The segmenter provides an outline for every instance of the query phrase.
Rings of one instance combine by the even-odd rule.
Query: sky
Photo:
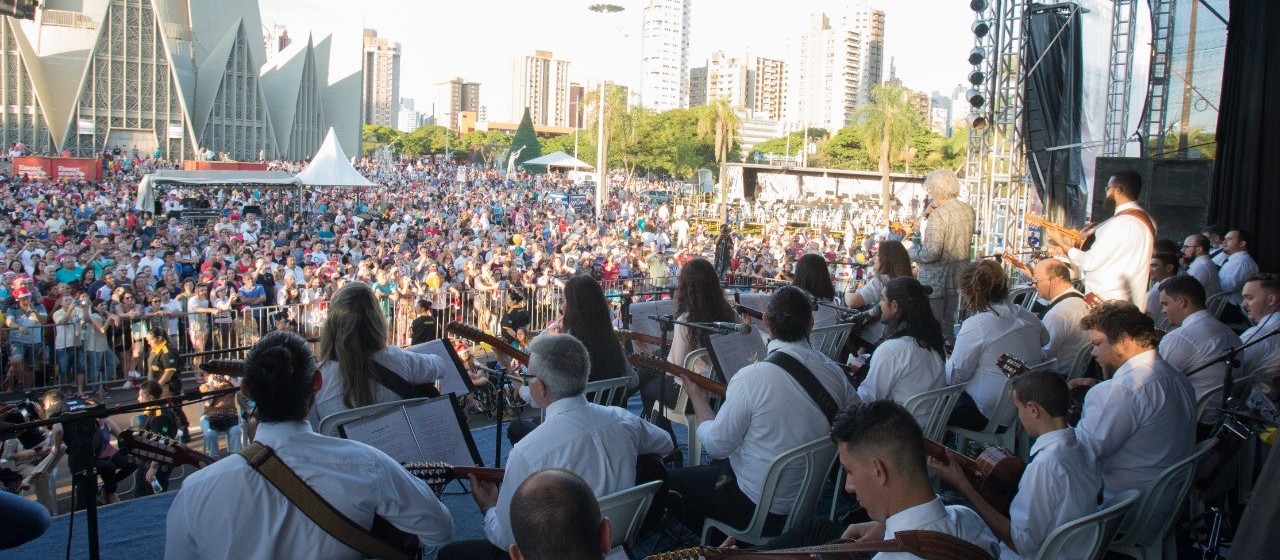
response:
[[[331,0],[259,0],[264,25],[284,24],[295,41],[310,32],[319,37],[335,32],[358,33],[362,24],[401,44],[401,97],[415,98],[417,111],[429,113],[437,84],[458,76],[481,83],[481,105],[486,106],[490,121],[510,120],[511,60],[535,50],[550,50],[557,59],[570,60],[570,80],[583,84],[601,79],[639,86],[640,34],[643,0],[611,0],[627,8],[619,14],[599,15],[586,10],[593,0],[489,0],[445,1],[369,0],[354,2]],[[893,59],[897,77],[910,89],[948,93],[965,78],[969,68],[965,59],[974,42],[969,27],[974,18],[966,0],[871,0],[872,6],[886,11],[886,44],[885,79],[889,77],[889,58]],[[808,29],[810,14],[835,4],[838,0],[694,0],[692,4],[689,67],[702,66],[712,51],[786,58],[788,39]]]

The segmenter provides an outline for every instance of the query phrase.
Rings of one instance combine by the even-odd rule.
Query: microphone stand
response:
[[[1223,409],[1225,409],[1233,387],[1233,370],[1241,365],[1238,358],[1238,354],[1255,345],[1280,333],[1280,325],[1265,334],[1240,346],[1227,349],[1223,354],[1204,363],[1185,373],[1189,377],[1216,364],[1225,364],[1226,366],[1223,377],[1223,381],[1221,385],[1223,389]]]

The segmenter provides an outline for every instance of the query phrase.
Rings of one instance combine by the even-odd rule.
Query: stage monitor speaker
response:
[[[1138,203],[1150,214],[1157,226],[1159,238],[1172,239],[1180,243],[1186,236],[1201,232],[1206,225],[1209,194],[1213,172],[1213,161],[1205,159],[1163,159],[1099,157],[1096,161],[1092,214],[1092,223],[1100,223],[1114,214],[1114,205],[1105,201],[1105,187],[1111,175],[1124,170],[1135,170],[1142,178],[1143,187]]]

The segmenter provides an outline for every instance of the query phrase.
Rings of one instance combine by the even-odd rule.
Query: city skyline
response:
[[[403,69],[401,96],[431,100],[436,84],[460,75],[486,86],[480,102],[494,121],[519,119],[519,115],[510,115],[511,59],[535,50],[548,50],[571,63],[570,81],[586,85],[604,79],[639,89],[641,63],[640,40],[643,3],[636,0],[619,1],[628,9],[620,14],[600,15],[587,11],[587,3],[553,0],[533,5],[480,0],[464,5],[420,5],[382,0],[365,2],[365,12],[346,13],[333,3],[319,0],[261,0],[264,24],[283,23],[292,38],[329,33],[332,26],[347,25],[358,17],[361,24],[402,45]],[[898,76],[907,87],[924,92],[947,92],[963,80],[968,68],[964,58],[973,42],[969,28],[973,14],[966,3],[947,0],[871,1],[872,7],[886,11],[885,57],[895,59]],[[778,11],[775,3],[759,1],[700,0],[692,6],[689,61],[704,61],[716,50],[734,56],[786,57],[788,39],[805,31],[811,13],[834,10],[850,0],[805,0],[789,4],[787,11]],[[429,107],[417,108],[429,115]]]

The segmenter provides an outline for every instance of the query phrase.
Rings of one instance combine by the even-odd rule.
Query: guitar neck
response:
[[[739,314],[748,316],[754,319],[763,321],[764,317],[764,312],[739,304],[735,304],[734,307]]]
[[[619,329],[615,331],[616,334],[619,339],[629,339],[635,342],[638,342],[654,346],[659,346],[663,343],[660,337],[655,336],[640,332]]]
[[[495,351],[525,365],[529,364],[529,355],[524,352],[513,347],[505,341],[484,332],[472,325],[456,322],[451,322],[446,325],[446,331],[458,337],[470,340],[474,342],[487,344]]]
[[[722,397],[727,393],[727,386],[697,373],[655,357],[642,354],[631,354],[628,359],[634,366],[660,371],[672,376],[679,377],[698,386],[707,391]]]
[[[471,475],[475,476],[478,480],[488,482],[499,483],[504,480],[505,473],[505,469],[488,467],[453,467],[454,475],[461,480]]]
[[[927,455],[943,463],[948,463],[953,459],[957,460],[966,476],[971,482],[975,482],[975,477],[980,477],[975,460],[958,453],[948,453],[949,449],[939,443],[927,438],[923,438],[923,444],[924,450]],[[980,483],[975,483],[975,486],[981,486]]]

